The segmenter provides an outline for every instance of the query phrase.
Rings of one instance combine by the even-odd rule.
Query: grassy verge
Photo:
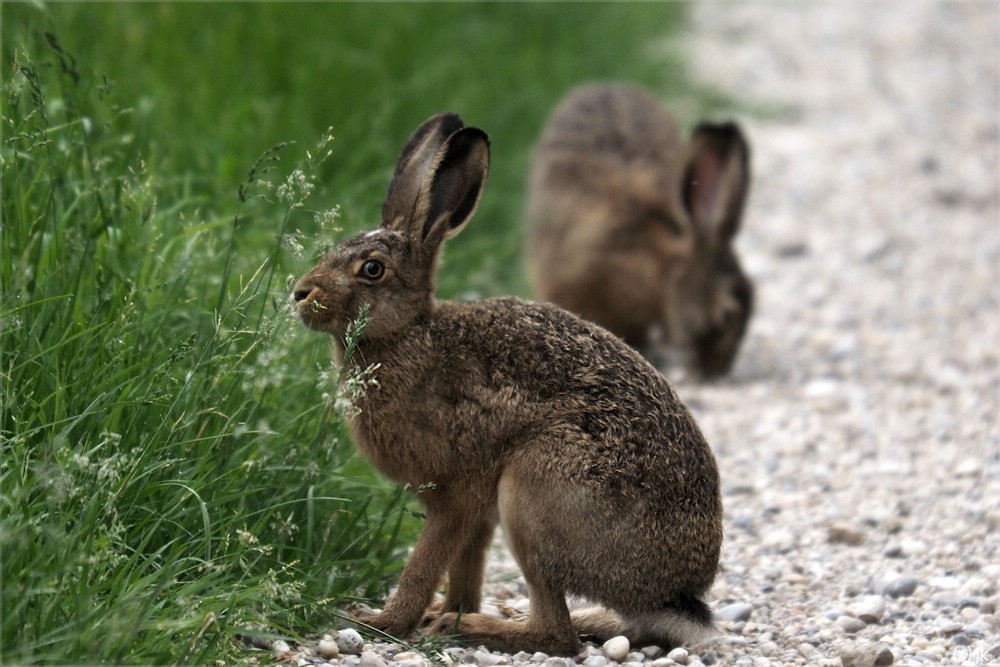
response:
[[[489,131],[494,141],[494,170],[477,220],[450,247],[440,286],[445,296],[526,293],[519,266],[521,191],[530,148],[550,107],[570,86],[588,79],[628,79],[683,95],[690,92],[661,43],[678,20],[679,5],[61,4],[3,3],[2,222],[0,238],[0,558],[2,562],[2,655],[4,663],[159,663],[237,661],[247,656],[235,637],[250,633],[299,634],[328,628],[341,605],[354,597],[382,596],[401,563],[399,551],[418,527],[405,509],[405,494],[383,482],[356,455],[335,408],[337,392],[326,341],[303,331],[286,312],[289,284],[338,233],[374,224],[395,156],[410,131],[429,114],[448,107]]]

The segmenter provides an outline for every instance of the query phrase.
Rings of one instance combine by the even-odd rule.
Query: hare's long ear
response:
[[[439,113],[423,123],[411,136],[400,154],[382,209],[382,226],[403,231],[410,221],[425,178],[437,158],[439,150],[451,135],[464,127],[462,120],[454,113]]]
[[[489,169],[489,139],[479,128],[462,127],[459,118],[451,114],[440,114],[427,121],[411,138],[401,156],[383,211],[383,226],[406,234],[417,255],[424,260],[433,262],[441,243],[457,233],[468,221],[478,205]],[[441,140],[442,135],[457,124],[458,128]]]
[[[681,183],[684,205],[692,220],[701,233],[713,240],[727,241],[733,237],[738,230],[749,184],[749,148],[739,128],[733,123],[716,124],[702,123],[695,128],[686,154]]]
[[[424,244],[433,245],[457,234],[469,220],[477,207],[488,175],[490,156],[489,139],[485,132],[477,128],[469,127],[460,130],[451,135],[439,151],[435,164],[425,178],[415,210],[413,232],[420,233]]]

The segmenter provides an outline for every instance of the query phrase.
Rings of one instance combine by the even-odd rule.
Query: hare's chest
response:
[[[428,412],[428,400],[411,387],[387,387],[382,385],[370,388],[356,404],[360,410],[352,419],[352,428],[359,449],[378,470],[393,480],[416,488],[440,481],[449,474],[450,440],[446,421]]]

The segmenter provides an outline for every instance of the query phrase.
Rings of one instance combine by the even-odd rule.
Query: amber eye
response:
[[[374,280],[378,280],[382,278],[385,272],[385,266],[380,262],[373,259],[369,259],[362,264],[360,270],[360,275],[367,279]]]

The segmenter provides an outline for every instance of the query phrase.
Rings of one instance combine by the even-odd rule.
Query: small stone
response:
[[[762,656],[767,657],[773,656],[778,650],[778,647],[776,643],[772,641],[768,641],[758,644],[758,651]]]
[[[964,631],[967,635],[975,637],[982,637],[991,632],[993,629],[985,619],[979,619],[965,626]]]
[[[886,605],[884,598],[876,595],[863,597],[853,608],[854,615],[860,620],[867,624],[875,624],[880,622],[885,613]]]
[[[721,620],[734,622],[747,621],[750,617],[754,608],[750,603],[740,602],[727,605],[716,611],[716,617]]]
[[[359,655],[363,652],[364,646],[364,641],[360,634],[352,628],[339,630],[335,640],[341,654],[355,655]]]
[[[783,553],[793,550],[798,546],[798,535],[789,529],[779,528],[765,533],[761,541],[761,545],[765,550]]]
[[[970,457],[960,461],[954,466],[953,473],[958,477],[974,477],[980,475],[983,469],[982,463],[979,459]]]
[[[903,552],[902,545],[897,542],[890,542],[882,549],[882,555],[889,558],[899,558],[903,557]]]
[[[838,608],[832,608],[825,612],[824,615],[825,618],[831,621],[835,621],[839,618],[846,615],[846,611],[842,609]]]
[[[272,645],[272,653],[275,658],[276,659],[280,660],[290,652],[290,647],[284,640],[275,640]]]
[[[834,524],[829,527],[827,533],[827,542],[834,544],[843,544],[851,546],[857,546],[863,544],[865,540],[865,534],[854,527],[842,524]]]
[[[912,595],[918,586],[918,581],[916,577],[909,575],[901,575],[885,583],[884,594],[892,598],[898,598]]]
[[[961,584],[960,580],[953,576],[937,576],[928,580],[928,583],[931,587],[946,591],[956,591],[960,588]]]
[[[902,539],[900,543],[902,555],[906,557],[922,555],[928,552],[929,548],[927,543],[918,539]]]
[[[889,648],[873,642],[859,642],[855,644],[848,644],[841,646],[840,651],[841,662],[845,665],[850,665],[854,667],[879,667],[893,664],[894,656]]]
[[[317,651],[321,657],[328,659],[332,658],[336,658],[340,656],[340,650],[335,640],[329,635],[324,635],[319,642],[317,647]]]
[[[669,652],[666,657],[679,665],[687,665],[689,660],[689,653],[685,647],[677,647]]]
[[[495,654],[485,650],[478,650],[474,653],[475,663],[481,667],[494,667],[498,665],[506,665],[511,664],[509,656],[499,654]]]
[[[610,662],[608,658],[602,655],[594,655],[586,658],[581,664],[585,667],[606,667]]]
[[[383,658],[373,651],[363,651],[360,655],[359,667],[387,667],[387,663]]]
[[[859,619],[849,616],[843,616],[837,619],[837,623],[846,633],[853,634],[858,632],[864,629],[866,625],[864,622]]]
[[[650,661],[655,660],[663,656],[665,652],[663,648],[655,645],[642,647],[641,652],[645,659]]]
[[[522,663],[531,659],[531,655],[524,651],[520,651],[512,656],[512,661],[515,663]]]
[[[409,661],[420,658],[415,652],[411,651],[403,651],[393,656],[393,662],[404,662]]]
[[[955,645],[962,646],[969,646],[972,642],[972,638],[967,634],[963,633],[959,633],[952,637],[952,641]]]
[[[954,635],[962,631],[963,627],[960,623],[945,621],[937,630],[938,634],[946,636]]]
[[[963,597],[958,593],[954,591],[943,591],[932,595],[930,599],[935,604],[941,607],[951,607],[958,608],[960,605]]]
[[[535,652],[529,659],[531,662],[542,663],[546,661],[549,657],[548,655],[542,652]]]
[[[798,653],[808,660],[814,656],[817,652],[816,647],[811,644],[807,643],[802,643],[797,647]]]
[[[630,650],[630,642],[625,636],[617,636],[606,641],[603,645],[602,649],[607,658],[616,662],[622,662],[626,657]]]

